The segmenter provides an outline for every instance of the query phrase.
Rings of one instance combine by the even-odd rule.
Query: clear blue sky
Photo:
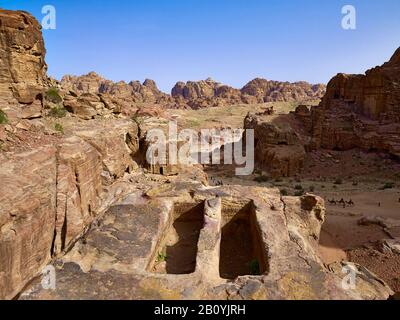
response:
[[[208,77],[239,88],[256,76],[274,80],[296,81],[305,80],[313,83],[326,82],[338,72],[359,73],[388,60],[400,43],[400,0],[184,0],[125,0],[121,1],[89,0],[0,0],[0,7],[8,9],[22,9],[30,12],[41,21],[41,6],[48,4],[54,5],[57,10],[57,30],[44,30],[49,68],[49,74],[59,79],[65,74],[83,74],[93,70],[114,81],[154,79],[162,90],[169,92],[173,85],[180,80],[200,80]],[[341,28],[341,7],[346,4],[353,4],[357,10],[357,31],[346,31]]]

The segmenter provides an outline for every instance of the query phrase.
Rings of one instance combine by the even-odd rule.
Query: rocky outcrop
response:
[[[5,110],[13,123],[0,125],[0,143],[7,142],[7,150],[0,151],[0,299],[12,299],[22,291],[21,299],[54,298],[133,299],[386,299],[392,293],[385,283],[363,268],[354,265],[360,285],[352,290],[343,290],[341,265],[327,268],[321,261],[317,252],[319,234],[326,215],[323,200],[311,194],[300,197],[281,197],[279,190],[251,187],[230,186],[218,188],[208,186],[206,174],[197,166],[182,168],[155,166],[149,168],[150,173],[137,169],[136,159],[144,156],[138,139],[145,139],[147,135],[135,120],[119,119],[120,115],[140,114],[138,104],[161,105],[176,101],[158,90],[154,81],[119,83],[107,81],[93,73],[80,78],[66,77],[61,84],[45,78],[44,49],[39,25],[29,14],[0,11],[2,70],[0,92],[7,101]],[[246,120],[246,127],[255,129],[260,162],[269,168],[273,175],[291,175],[300,168],[304,149],[301,140],[293,130],[274,120],[272,124],[250,116]],[[199,106],[214,101],[235,103],[244,97],[237,90],[208,81],[186,92],[185,85],[175,98],[181,101],[200,101]],[[57,285],[55,291],[47,291],[40,283],[40,273],[50,264],[57,269]],[[64,115],[64,108],[74,115]],[[31,121],[22,118],[42,117]],[[169,259],[162,255],[167,249]],[[247,93],[246,97],[258,98]]]
[[[145,104],[148,109],[155,105],[158,109],[171,108],[176,108],[183,109],[187,108],[194,109],[242,104],[254,104],[267,102],[280,101],[290,102],[295,101],[304,101],[321,98],[325,90],[325,85],[311,85],[305,82],[291,83],[273,81],[269,81],[262,79],[256,79],[250,82],[241,90],[217,82],[209,78],[205,80],[198,81],[178,82],[171,91],[171,96],[160,91],[154,81],[148,79],[141,83],[137,81],[133,81],[128,84],[122,81],[116,83],[105,79],[93,72],[89,74],[77,77],[75,76],[64,76],[60,83],[62,90],[74,92],[76,96],[80,96],[84,94],[100,94],[114,99],[115,103],[120,106],[125,105],[122,109],[137,109],[140,105]]]
[[[210,78],[195,82],[190,80],[186,83],[178,82],[172,90],[171,94],[176,100],[178,106],[185,107],[185,105],[193,109],[197,109],[210,106],[213,107],[242,103],[241,95],[239,90],[222,84],[215,81]]]
[[[301,172],[305,162],[306,152],[302,142],[298,135],[288,121],[280,121],[279,116],[272,120],[270,118],[266,119],[262,116],[249,114],[245,119],[244,124],[244,128],[254,130],[254,147],[255,163],[257,167],[266,171],[274,178],[293,176]]]
[[[157,87],[156,83],[152,80],[146,79],[142,84],[138,81],[133,81],[129,83],[122,81],[115,83],[112,81],[105,79],[94,72],[90,72],[89,74],[81,76],[72,76],[68,75],[63,77],[60,83],[63,90],[75,92],[77,95],[90,94],[101,94],[122,101],[129,103],[132,105],[141,103],[156,104],[162,105],[164,103],[170,100],[169,96],[161,92]]]
[[[147,79],[142,83],[138,81],[133,81],[129,83],[122,81],[115,83],[100,76],[93,72],[82,76],[64,76],[59,84],[60,90],[64,96],[64,105],[67,110],[72,113],[83,119],[92,119],[98,116],[108,116],[112,114],[121,114],[127,116],[141,115],[160,116],[165,108],[173,106],[175,102],[170,96],[160,91],[153,80]]]
[[[46,80],[45,48],[41,32],[41,27],[35,18],[28,13],[17,11],[18,12],[0,9],[0,101],[1,109],[7,114],[10,121],[22,118],[35,118],[41,116],[42,108],[42,93]]]
[[[7,159],[1,156],[0,175],[0,263],[0,299],[13,298],[23,287],[29,281],[48,264],[51,257],[51,250],[54,237],[56,219],[57,199],[57,173],[56,148],[52,146],[46,146],[33,151],[21,153]]]
[[[369,70],[363,75],[351,75],[339,74],[330,81],[327,88],[327,92],[319,106],[312,109],[312,125],[311,132],[313,139],[313,147],[332,149],[345,150],[357,147],[365,149],[387,152],[400,157],[400,106],[400,49],[398,49],[390,60],[382,66]]]
[[[209,79],[199,81],[178,82],[172,90],[172,96],[176,101],[177,107],[188,107],[194,109],[240,104],[255,104],[269,102],[284,102],[303,101],[320,99],[325,92],[325,86],[321,84],[319,85],[311,85],[305,82],[290,83],[286,82],[270,81],[258,78],[251,81],[240,90],[231,87],[217,82],[209,78]]]
[[[110,209],[101,221],[88,232],[84,241],[79,241],[69,253],[54,263],[57,270],[57,290],[48,291],[42,288],[38,282],[32,284],[21,294],[21,299],[121,299],[135,300],[150,299],[189,300],[193,299],[262,300],[294,299],[298,300],[329,299],[387,299],[392,292],[387,285],[365,269],[356,265],[338,264],[325,268],[316,251],[321,226],[325,218],[324,200],[311,194],[300,198],[288,197],[281,198],[278,189],[233,186],[229,187],[208,188],[198,183],[178,178],[165,184],[160,181],[149,189],[149,180],[145,190],[138,190]],[[347,290],[343,286],[343,267],[352,267],[356,275],[357,287]],[[192,242],[183,237],[186,231],[188,236],[196,233],[199,240]],[[168,252],[166,261],[159,258],[163,249]],[[178,232],[179,238],[167,236]],[[242,235],[235,238],[230,232]],[[179,223],[184,223],[185,228],[179,228]],[[194,226],[198,226],[201,230],[193,231]],[[197,216],[202,223],[197,224]]]
[[[125,120],[116,120],[105,123],[91,123],[81,124],[77,130],[76,122],[71,124],[72,129],[65,123],[65,129],[68,135],[51,146],[44,146],[34,151],[19,153],[9,153],[0,159],[0,176],[2,182],[0,186],[1,203],[0,210],[0,298],[13,298],[29,280],[35,276],[49,263],[50,259],[66,250],[90,225],[97,217],[123,194],[135,187],[130,184],[118,186],[125,173],[132,172],[135,167],[133,156],[138,150],[138,129],[134,122]]]
[[[322,84],[312,85],[306,82],[299,82],[291,83],[287,82],[271,81],[264,79],[256,78],[244,86],[241,90],[243,96],[251,97],[257,103],[272,102],[279,101],[283,102],[304,101],[316,99],[320,99],[324,95],[326,87]]]

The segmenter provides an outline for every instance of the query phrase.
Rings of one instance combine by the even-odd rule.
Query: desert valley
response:
[[[110,299],[309,300],[349,299],[372,300],[400,299],[400,47],[386,62],[359,75],[336,74],[327,85],[302,82],[282,82],[256,78],[239,90],[210,79],[199,81],[177,82],[170,94],[162,92],[154,81],[113,82],[94,72],[82,76],[66,75],[58,81],[47,75],[46,52],[40,23],[28,12],[0,10],[0,299]],[[179,130],[213,129],[217,133],[227,129],[254,130],[254,169],[251,175],[235,175],[235,164],[203,164],[149,163],[146,158],[149,148],[149,133],[153,128],[167,133],[170,121],[176,122]],[[43,285],[45,270],[56,272],[57,286],[50,289]],[[234,141],[217,144],[217,150],[224,152]],[[345,280],[352,272],[356,275],[354,286]]]

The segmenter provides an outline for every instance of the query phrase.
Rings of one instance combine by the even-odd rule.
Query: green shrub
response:
[[[296,185],[295,188],[295,190],[303,190],[303,186],[301,185]]]
[[[58,89],[53,87],[53,88],[48,89],[46,93],[46,99],[51,102],[57,104],[61,103],[63,100],[59,93]]]
[[[156,262],[160,263],[158,262],[165,262],[167,258],[167,255],[165,253],[161,252],[159,253],[158,253],[156,261]]]
[[[64,134],[64,129],[62,125],[58,123],[56,123],[54,127],[56,131],[60,132],[60,133]]]
[[[62,106],[56,106],[52,108],[51,109],[49,115],[50,116],[56,118],[62,118],[66,116],[67,112],[67,110]]]
[[[0,111],[0,124],[6,124],[8,123],[8,119],[6,114],[1,110]]]

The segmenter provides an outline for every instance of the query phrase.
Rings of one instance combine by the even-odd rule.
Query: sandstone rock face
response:
[[[210,79],[195,82],[190,80],[188,83],[178,82],[172,90],[171,94],[176,100],[177,107],[187,107],[195,109],[210,107],[214,107],[244,103],[245,104],[253,104],[280,101],[286,102],[297,101],[304,101],[312,99],[320,99],[325,92],[325,86],[321,84],[319,85],[311,85],[305,82],[290,83],[286,82],[270,81],[258,78],[251,81],[240,90],[221,84]]]
[[[216,82],[210,78],[196,82],[192,81],[188,81],[186,84],[182,82],[178,82],[172,90],[172,96],[174,97],[181,96],[185,99],[192,100],[200,98],[212,98],[217,96],[218,90],[223,85],[217,82]]]
[[[1,157],[0,174],[0,198],[1,202],[0,209],[0,299],[12,298],[22,289],[24,285],[46,266],[50,260],[56,220],[57,195],[56,191],[57,181],[56,148],[49,146],[33,151],[27,152],[13,156],[8,160]]]
[[[247,96],[254,97],[257,103],[280,101],[286,102],[297,101],[303,101],[313,99],[319,99],[325,94],[325,86],[321,84],[313,85],[306,82],[301,82],[291,83],[287,82],[271,81],[264,79],[256,78],[244,86],[241,90],[242,95]]]
[[[81,76],[72,76],[68,75],[63,77],[61,81],[61,87],[67,91],[69,90],[75,92],[79,95],[88,93],[93,94],[104,94],[119,99],[128,101],[132,103],[160,103],[169,98],[169,97],[158,89],[156,84],[153,80],[147,79],[142,84],[136,80],[129,83],[122,81],[115,83],[100,76],[94,72],[89,73],[89,74]]]
[[[381,66],[367,71],[365,75],[351,75],[339,74],[330,81],[327,88],[327,92],[319,106],[312,109],[312,126],[313,146],[319,148],[346,150],[356,147],[367,149],[387,152],[400,157],[400,141],[399,137],[400,127],[400,49],[398,49],[393,56],[390,61]]]
[[[57,254],[63,251],[73,239],[75,239],[92,221],[98,210],[100,203],[100,197],[102,193],[101,174],[102,169],[101,164],[101,158],[98,152],[91,145],[76,137],[71,137],[58,146],[57,189],[56,228],[53,253]]]
[[[100,76],[93,72],[78,77],[74,76],[64,76],[59,85],[64,94],[64,106],[70,112],[85,120],[94,118],[97,116],[108,116],[112,114],[121,114],[129,116],[138,115],[160,115],[165,107],[173,106],[174,102],[172,98],[158,89],[156,84],[153,80],[147,79],[142,83],[137,81],[133,81],[128,84],[122,81],[115,83]]]
[[[178,84],[174,99],[160,92],[153,81],[123,83],[114,83],[92,73],[82,77],[65,77],[61,84],[45,76],[44,49],[39,23],[26,13],[0,10],[0,99],[4,99],[12,124],[0,125],[0,143],[6,142],[7,150],[0,151],[0,299],[12,299],[23,290],[21,299],[73,299],[385,299],[392,293],[385,283],[363,268],[356,266],[359,285],[355,290],[344,290],[341,285],[343,264],[325,267],[317,254],[317,245],[325,211],[323,199],[310,194],[300,197],[281,197],[279,190],[251,187],[230,186],[217,188],[208,186],[206,173],[196,165],[179,168],[169,165],[150,168],[151,174],[137,168],[136,160],[148,146],[140,142],[148,136],[144,127],[139,128],[137,122],[122,118],[127,115],[145,113],[145,106],[187,105],[194,108],[227,103],[255,103],[264,93],[243,93],[235,89],[207,80],[198,84]],[[260,163],[277,176],[294,174],[301,166],[304,150],[303,143],[291,127],[282,126],[280,121],[265,122],[260,118],[248,116],[245,126],[255,129]],[[57,273],[57,285],[54,291],[46,291],[40,283],[40,273],[53,260]],[[63,117],[47,117],[46,109],[64,106],[71,113]],[[163,262],[157,257],[165,250],[170,258]],[[49,96],[49,86],[53,88],[53,97]],[[156,119],[165,124],[166,119]]]
[[[137,81],[133,81],[128,84],[122,81],[117,83],[105,79],[93,72],[78,77],[74,76],[64,76],[60,83],[62,90],[73,92],[78,96],[85,94],[101,94],[109,99],[114,99],[114,104],[118,105],[120,109],[131,110],[137,111],[140,105],[145,104],[147,108],[156,107],[160,109],[167,108],[186,108],[197,109],[211,107],[216,107],[239,104],[253,104],[276,101],[303,101],[321,98],[325,91],[325,85],[311,85],[305,82],[292,83],[286,83],[261,79],[255,79],[248,84],[241,90],[224,85],[209,78],[205,80],[198,81],[178,82],[171,91],[171,95],[167,95],[158,89],[156,83],[152,80],[147,79],[142,83]],[[66,106],[75,112],[78,107]]]
[[[2,182],[0,186],[0,298],[12,298],[35,276],[49,263],[51,257],[61,254],[83,233],[98,216],[122,195],[134,185],[117,186],[126,172],[132,172],[135,167],[133,156],[139,149],[137,124],[128,120],[109,120],[104,124],[89,121],[79,126],[72,119],[70,124],[64,123],[68,136],[58,141],[52,146],[44,146],[35,151],[20,153],[8,153],[0,158],[0,176]]]
[[[108,211],[102,219],[87,234],[84,241],[79,241],[69,253],[54,263],[57,270],[57,286],[55,291],[44,290],[38,282],[34,283],[21,295],[21,299],[168,299],[178,300],[187,299],[250,299],[265,300],[290,299],[387,299],[392,292],[387,285],[363,268],[353,265],[357,275],[356,289],[344,290],[341,285],[343,277],[342,268],[345,264],[325,267],[319,258],[316,250],[320,229],[325,217],[324,201],[313,195],[307,195],[301,198],[288,197],[280,198],[279,190],[237,186],[214,188],[206,188],[200,184],[178,178],[167,184],[149,186],[130,195]],[[166,237],[174,242],[174,237],[168,238],[169,232],[183,220],[187,228],[196,223],[194,217],[199,217],[204,221],[197,232],[198,240],[194,242],[185,242],[180,249],[179,242],[168,247],[170,242],[166,241],[167,261],[157,259]],[[236,240],[230,233],[233,229],[242,236]],[[175,232],[182,236],[185,231],[178,228]],[[250,267],[247,259],[253,262]],[[187,264],[179,263],[186,260]],[[180,260],[175,262],[174,257]]]
[[[178,82],[173,89],[171,93],[178,103],[186,104],[191,108],[196,109],[209,106],[217,106],[237,104],[242,102],[241,98],[240,91],[231,87],[216,82],[210,78],[209,79],[196,82],[192,81],[188,81],[186,84],[182,82]]]
[[[31,15],[25,12],[17,12],[0,9],[0,104],[3,111],[7,113],[9,118],[12,120],[20,118],[31,118],[40,117],[42,108],[42,89],[46,81],[45,47],[41,32],[41,26]]]
[[[270,121],[258,116],[249,114],[246,118],[244,124],[244,129],[253,129],[255,141],[254,144],[255,150],[254,150],[256,166],[269,172],[272,178],[286,177],[295,175],[301,172],[303,167],[306,155],[305,149],[298,135],[288,123],[280,121],[277,119]]]
[[[112,121],[112,127],[108,124],[101,124],[94,122],[90,122],[81,127],[74,130],[74,135],[78,136],[91,145],[100,154],[102,161],[102,173],[101,171],[103,185],[110,185],[118,179],[123,177],[126,172],[131,173],[137,165],[132,159],[139,150],[138,126],[132,121],[119,120],[117,121]]]

